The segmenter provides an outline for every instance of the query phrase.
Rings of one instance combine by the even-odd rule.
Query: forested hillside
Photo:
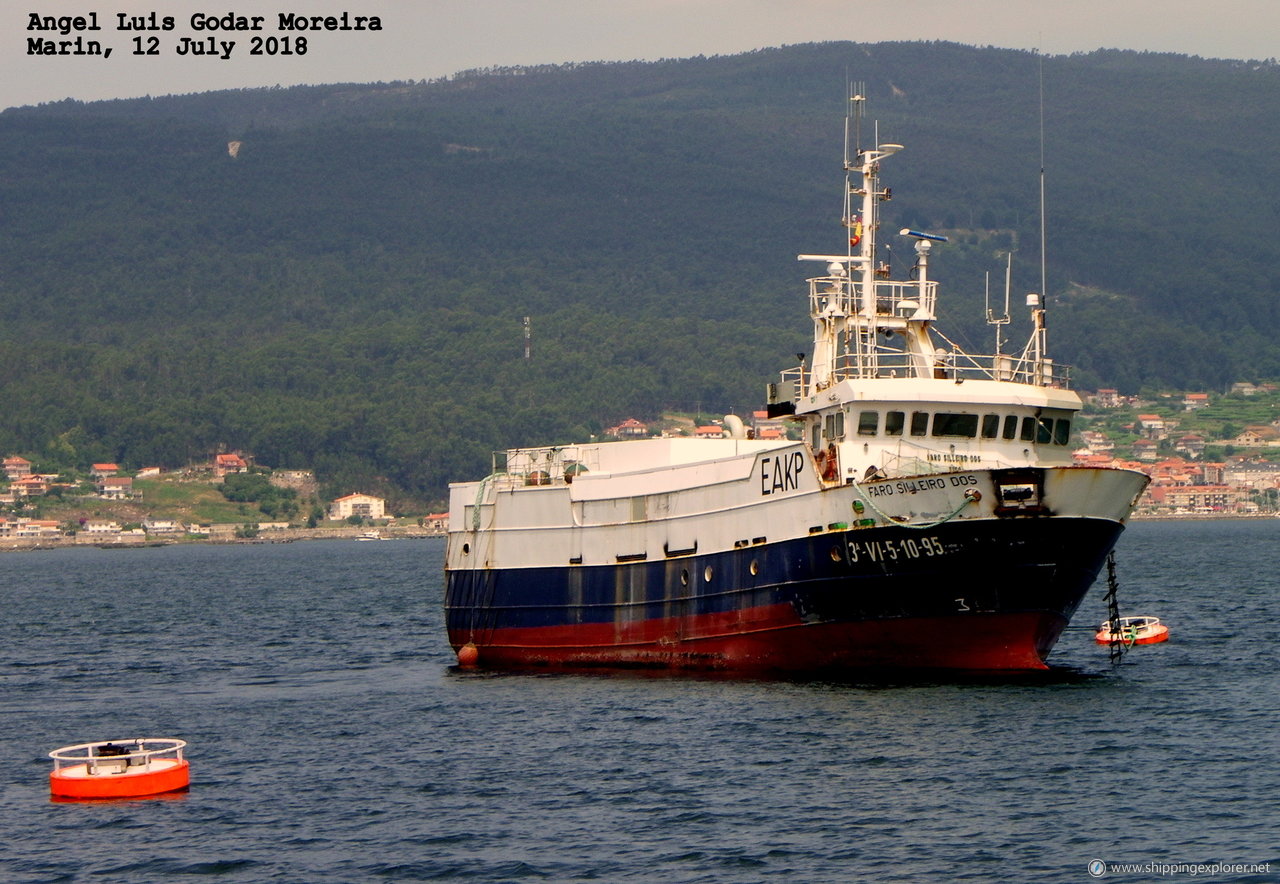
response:
[[[908,146],[885,167],[887,225],[945,229],[954,241],[935,250],[931,270],[943,283],[945,327],[984,350],[983,275],[1002,280],[1004,252],[1015,247],[1015,294],[1039,289],[1039,74],[1044,71],[1050,344],[1058,361],[1075,364],[1078,386],[1222,388],[1232,380],[1280,376],[1277,252],[1280,66],[1118,52],[1062,57],[943,44],[827,44],[712,58],[469,72],[441,82],[306,87],[8,109],[0,119],[0,450],[25,453],[44,469],[96,461],[177,466],[221,446],[250,450],[272,467],[315,467],[322,481],[438,498],[446,481],[483,475],[495,447],[578,440],[625,416],[649,417],[671,405],[708,410],[757,406],[765,383],[809,342],[800,252],[838,249],[845,76],[865,82],[881,138]],[[523,359],[522,317],[532,317],[533,359]],[[895,276],[909,269],[908,249],[899,247]]]

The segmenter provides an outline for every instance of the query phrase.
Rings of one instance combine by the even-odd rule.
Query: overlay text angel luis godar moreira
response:
[[[308,35],[323,32],[383,31],[382,18],[343,12],[332,15],[303,15],[293,12],[281,12],[270,15],[242,15],[234,12],[218,13],[197,12],[181,18],[152,11],[144,14],[92,12],[80,15],[43,15],[37,12],[27,13],[27,56],[96,56],[106,60],[116,48],[111,37],[117,37],[132,56],[178,55],[229,60],[243,42],[238,38],[247,34],[247,53],[252,56],[302,56],[314,48]]]

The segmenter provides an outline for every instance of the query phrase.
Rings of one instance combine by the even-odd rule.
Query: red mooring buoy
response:
[[[478,649],[473,643],[468,642],[457,651],[457,657],[459,665],[465,667],[473,667],[478,663],[479,655]]]
[[[189,763],[182,757],[186,741],[169,738],[141,738],[128,740],[102,741],[60,748],[48,754],[55,761],[55,769],[49,774],[51,795],[55,799],[114,799],[152,796],[186,789],[189,784]]]

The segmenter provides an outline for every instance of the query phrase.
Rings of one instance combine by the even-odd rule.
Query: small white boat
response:
[[[1117,623],[1118,629],[1113,632],[1111,620],[1103,621],[1094,639],[1099,644],[1109,644],[1114,641],[1119,641],[1129,645],[1158,643],[1168,640],[1169,629],[1161,623],[1158,617],[1143,615],[1120,618]]]
[[[378,530],[370,530],[362,533],[356,537],[356,541],[378,541],[384,539]]]

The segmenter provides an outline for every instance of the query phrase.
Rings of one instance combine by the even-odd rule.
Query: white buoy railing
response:
[[[170,738],[146,738],[138,739],[98,741],[59,748],[48,754],[55,762],[55,771],[61,770],[63,766],[84,764],[90,774],[97,773],[98,767],[143,767],[148,770],[153,760],[166,758],[181,762],[186,744],[185,740]]]

